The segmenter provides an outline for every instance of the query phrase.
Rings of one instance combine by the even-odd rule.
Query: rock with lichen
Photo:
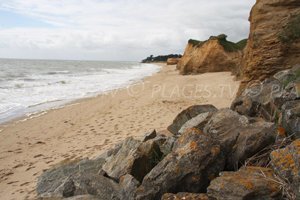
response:
[[[276,137],[275,124],[263,121],[259,119],[249,119],[245,116],[239,114],[229,109],[221,109],[213,115],[209,121],[204,128],[204,132],[208,133],[214,140],[218,141],[221,147],[221,150],[226,157],[226,169],[234,170],[239,168],[247,159],[251,157],[258,152],[263,149],[270,145],[274,144]]]
[[[169,154],[150,171],[145,177],[141,185],[136,192],[136,200],[149,199],[160,199],[162,195],[169,192],[180,191],[193,192],[191,193],[205,192],[210,181],[215,178],[224,167],[224,162],[225,160],[218,144],[208,135],[197,129],[190,129],[178,138],[173,147],[173,151]]]
[[[249,199],[254,200],[258,200],[265,199],[263,200],[281,199],[281,189],[280,185],[276,180],[271,169],[267,168],[253,167],[242,167],[239,171],[235,172],[222,172],[220,176],[212,181],[210,185],[207,190],[208,197],[215,200],[244,200]]]
[[[280,177],[291,185],[293,191],[297,197],[298,198],[300,198],[300,145],[300,139],[298,139],[288,146],[286,148],[273,151],[270,156],[271,156],[271,165],[274,170]]]

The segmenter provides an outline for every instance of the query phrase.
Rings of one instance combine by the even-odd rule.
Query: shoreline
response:
[[[135,84],[122,89],[117,89],[97,96],[77,100],[61,108],[51,110],[43,115],[16,123],[8,123],[0,125],[1,134],[0,171],[0,195],[5,199],[35,199],[35,189],[37,178],[43,171],[59,164],[87,157],[94,158],[103,152],[126,138],[131,136],[137,138],[142,137],[145,133],[154,129],[158,131],[164,131],[180,111],[192,105],[199,104],[212,104],[219,108],[228,107],[236,94],[227,95],[234,92],[223,91],[228,86],[231,90],[236,90],[239,84],[229,72],[210,73],[198,75],[184,76],[179,75],[176,67],[163,65],[160,71],[139,81]],[[196,86],[203,87],[201,91]]]
[[[72,106],[73,104],[77,104],[82,102],[83,101],[99,97],[99,96],[108,94],[112,92],[124,89],[128,87],[130,87],[141,82],[144,82],[144,80],[160,72],[162,68],[162,67],[166,64],[162,63],[157,62],[159,63],[148,63],[155,65],[159,67],[158,71],[157,71],[150,75],[146,76],[141,79],[135,80],[131,83],[126,84],[122,87],[116,88],[101,92],[96,92],[94,95],[77,98],[72,99],[68,100],[56,100],[57,104],[56,106],[49,106],[44,109],[38,109],[35,111],[31,112],[27,112],[14,117],[9,117],[9,119],[2,122],[0,120],[0,127],[3,126],[8,125],[12,123],[16,123],[26,121],[30,119],[34,118],[52,111],[52,110],[56,110],[61,109],[67,106]],[[45,102],[38,105],[36,106],[45,105],[43,104],[53,103],[51,102]],[[0,132],[1,134],[1,130],[0,128]],[[27,107],[30,108],[32,107]]]

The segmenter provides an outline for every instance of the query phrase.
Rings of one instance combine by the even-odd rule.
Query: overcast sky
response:
[[[8,0],[0,0],[0,57],[7,58],[67,59],[102,60],[139,60],[152,54],[182,53],[189,38],[204,40],[211,35],[217,35],[221,33],[226,33],[230,40],[237,41],[247,37],[249,32],[249,26],[248,17],[255,0]]]

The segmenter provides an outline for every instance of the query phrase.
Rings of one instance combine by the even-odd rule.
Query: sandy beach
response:
[[[212,104],[219,108],[228,107],[235,96],[239,84],[229,72],[209,73],[199,75],[183,76],[179,75],[174,66],[168,66],[162,65],[161,71],[132,86],[95,97],[77,101],[65,107],[49,111],[45,114],[30,119],[9,122],[0,126],[0,193],[1,199],[34,199],[36,195],[35,188],[38,176],[45,170],[60,163],[86,157],[93,158],[127,137],[131,136],[139,138],[150,130],[164,131],[180,111],[192,105],[199,104]]]

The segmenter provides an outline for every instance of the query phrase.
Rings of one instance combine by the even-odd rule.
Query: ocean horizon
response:
[[[35,113],[59,107],[78,99],[92,97],[108,91],[125,87],[135,82],[153,74],[159,70],[159,66],[152,64],[144,64],[132,61],[107,61],[85,60],[57,60],[23,59],[4,59],[0,58],[0,124],[19,117],[25,117]]]

